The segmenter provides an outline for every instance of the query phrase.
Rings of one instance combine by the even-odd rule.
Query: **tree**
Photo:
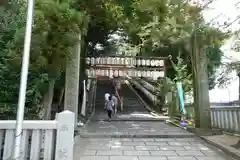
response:
[[[65,71],[66,64],[65,61],[69,58],[70,49],[76,44],[77,34],[81,32],[86,32],[86,25],[88,22],[87,16],[84,12],[80,12],[71,7],[71,1],[64,1],[64,2],[56,0],[52,1],[45,0],[43,1],[36,1],[34,23],[32,36],[31,55],[28,84],[27,99],[27,103],[30,108],[38,108],[39,104],[44,103],[46,108],[45,111],[45,118],[48,119],[50,118],[51,105],[53,97],[55,82],[58,77]],[[24,2],[23,4],[13,3],[9,3],[9,6],[17,4],[16,13],[12,15],[13,9],[3,8],[4,13],[3,22],[7,22],[7,24],[3,23],[4,31],[2,34],[3,44],[7,44],[6,50],[3,50],[1,57],[2,58],[1,63],[6,69],[1,71],[0,75],[3,79],[2,84],[6,86],[6,84],[13,83],[12,94],[7,88],[3,94],[4,94],[0,102],[7,102],[14,103],[17,99],[18,87],[20,79],[19,72],[20,74],[21,56],[24,34],[25,19],[24,15],[18,13],[24,13],[24,9],[26,9]],[[11,18],[17,18],[17,20],[7,20]],[[8,77],[11,72],[12,77]],[[8,36],[8,40],[4,37]],[[45,98],[43,99],[43,94]]]
[[[50,108],[54,95],[62,97],[64,89],[63,83],[67,81],[67,86],[65,92],[65,104],[66,108],[76,112],[77,100],[73,106],[70,101],[78,96],[78,91],[74,90],[74,95],[68,95],[74,88],[79,88],[79,79],[84,79],[84,57],[88,56],[100,54],[99,50],[95,50],[97,44],[103,45],[103,49],[112,48],[113,44],[121,46],[125,50],[127,54],[131,53],[135,55],[141,50],[141,55],[146,56],[166,56],[171,54],[175,63],[178,55],[181,51],[181,57],[188,66],[188,75],[191,75],[190,47],[186,45],[189,38],[193,31],[195,22],[200,20],[204,33],[204,37],[202,41],[207,47],[209,62],[209,70],[208,74],[212,75],[219,63],[221,55],[219,51],[220,46],[225,34],[205,24],[200,14],[201,8],[193,6],[189,3],[183,3],[183,1],[153,0],[67,0],[59,0],[37,0],[36,4],[32,39],[31,58],[27,97],[27,105],[37,113],[40,105],[44,103],[45,109],[45,118],[49,120],[50,114]],[[3,1],[0,4],[2,17],[0,27],[1,31],[0,36],[0,43],[1,47],[0,64],[3,69],[0,72],[0,86],[5,89],[0,92],[1,102],[8,103],[15,103],[17,100],[17,94],[19,89],[21,56],[24,33],[25,19],[25,14],[26,4],[22,1],[17,4],[15,0]],[[109,40],[110,35],[117,32],[121,35],[122,39],[117,43]],[[169,77],[173,79],[177,74],[171,67],[167,72]],[[54,94],[54,89],[62,93]],[[213,66],[212,60],[216,61]],[[7,2],[15,2],[15,3],[5,3]],[[213,80],[214,76],[209,78]]]
[[[50,1],[46,0],[42,1],[37,0],[35,6],[35,14],[32,38],[30,68],[29,77],[27,102],[30,108],[36,108],[36,113],[39,105],[43,103],[45,107],[45,118],[49,120],[50,114],[50,108],[54,94],[54,88],[62,88],[60,93],[63,93],[63,87],[55,86],[60,84],[55,81],[65,73],[65,67],[73,71],[74,67],[70,69],[67,62],[73,59],[72,53],[79,35],[80,33],[82,40],[79,49],[81,48],[83,53],[79,61],[83,62],[87,52],[94,55],[94,46],[99,43],[106,45],[109,33],[113,32],[118,29],[122,22],[123,14],[122,7],[112,0],[77,1],[79,0],[67,1],[56,0]],[[19,80],[19,70],[21,62],[21,56],[24,33],[25,20],[25,16],[18,13],[25,13],[26,7],[25,2],[17,3],[13,0],[11,1],[3,1],[1,4],[4,14],[2,22],[9,22],[9,24],[2,23],[2,26],[5,27],[1,36],[1,45],[3,44],[1,56],[1,66],[6,69],[1,70],[2,88],[7,89],[2,92],[1,102],[8,103],[14,103],[17,101],[17,97]],[[71,77],[67,76],[67,82],[71,82]],[[81,65],[82,70],[84,70],[84,62]],[[13,11],[18,11],[12,15]],[[80,70],[74,72],[77,74]],[[74,68],[79,69],[79,67]]]
[[[162,79],[158,79],[158,80],[156,83],[156,88],[157,94],[161,102],[165,102],[165,96],[169,91],[172,95],[172,100],[174,101],[169,103],[171,104],[166,104],[165,103],[161,106],[165,106],[167,105],[168,109],[169,116],[173,117],[179,115],[179,111],[178,107],[179,105],[177,89],[176,83],[181,81],[184,93],[188,93],[192,91],[192,77],[191,73],[190,76],[188,73],[187,66],[184,62],[184,60],[180,57],[180,53],[179,56],[177,58],[177,63],[175,63],[170,59],[172,65],[176,74],[175,78],[173,79],[166,77]]]
[[[75,2],[75,6],[77,10],[83,11],[87,13],[89,15],[90,19],[86,36],[84,39],[86,46],[86,51],[87,51],[89,55],[98,54],[96,49],[95,51],[95,46],[98,44],[102,44],[103,46],[107,45],[108,36],[119,28],[124,20],[123,11],[124,13],[122,6],[118,5],[115,1],[111,0],[76,0]]]
[[[222,42],[228,35],[228,33],[224,33],[212,27],[205,23],[201,14],[202,6],[193,5],[187,2],[181,1],[169,1],[141,0],[134,3],[135,9],[151,16],[149,19],[148,23],[139,23],[135,26],[141,26],[138,30],[138,38],[140,42],[138,45],[141,49],[140,55],[146,57],[150,55],[159,56],[166,56],[171,55],[175,61],[178,54],[180,52],[186,64],[189,64],[189,74],[193,73],[193,81],[194,87],[193,87],[195,98],[194,97],[195,104],[196,126],[198,127],[209,128],[210,124],[209,120],[210,118],[210,113],[208,91],[209,87],[208,80],[208,75],[212,74],[220,64],[221,56],[220,47]],[[167,76],[171,76],[172,79],[177,76],[176,72],[169,75],[169,71]],[[206,63],[208,58],[210,59],[214,59],[215,63],[211,60],[209,64]],[[211,76],[212,85],[216,77]],[[210,72],[207,73],[207,64]],[[136,19],[142,18],[144,17],[137,17]],[[136,37],[131,38],[136,40]],[[143,22],[142,20],[137,22]],[[196,42],[193,44],[190,42]],[[214,88],[214,85],[210,86]]]
[[[0,76],[1,81],[0,85],[1,89],[0,98],[1,103],[5,104],[4,113],[5,115],[1,118],[15,118],[15,113],[16,104],[18,96],[19,86],[21,69],[21,59],[17,56],[16,56],[14,48],[14,44],[18,45],[17,37],[23,33],[23,27],[25,24],[25,14],[24,10],[26,9],[24,1],[19,2],[12,0],[5,4],[1,4],[0,10],[1,14],[1,20],[0,29],[1,27],[0,42],[1,47],[0,54],[0,63],[1,67]],[[26,114],[30,117],[34,116],[37,114],[30,115],[37,111],[36,105],[39,101],[39,90],[33,90],[37,88],[41,89],[44,85],[44,82],[46,79],[45,73],[41,72],[36,73],[34,69],[29,74],[30,83],[29,81],[28,86],[26,105],[27,109],[26,110]]]
[[[134,12],[136,12],[134,19],[137,19],[134,21],[132,20],[135,30],[136,31],[130,31],[126,29],[128,33],[129,39],[138,46],[141,50],[141,56],[166,56],[171,55],[174,62],[177,62],[177,58],[180,51],[185,63],[188,65],[188,74],[191,74],[192,70],[190,55],[189,43],[188,39],[190,38],[195,26],[194,25],[197,21],[201,23],[202,28],[204,28],[203,32],[204,36],[203,41],[204,45],[207,46],[206,50],[208,58],[208,64],[209,86],[211,90],[215,85],[215,77],[213,76],[216,69],[220,64],[222,53],[220,49],[223,42],[229,34],[221,31],[212,27],[205,23],[200,12],[202,8],[183,1],[165,1],[144,0],[140,1],[135,1],[132,6],[134,7]],[[174,69],[170,67],[167,71],[167,75],[173,79],[175,77],[175,73]],[[143,14],[148,15],[150,17],[138,16],[139,12]],[[137,35],[131,37],[132,33]],[[166,64],[171,66],[171,63]],[[137,41],[140,43],[135,43]]]

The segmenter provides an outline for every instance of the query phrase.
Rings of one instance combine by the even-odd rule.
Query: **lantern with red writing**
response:
[[[104,78],[106,76],[98,75],[95,77],[98,79]]]

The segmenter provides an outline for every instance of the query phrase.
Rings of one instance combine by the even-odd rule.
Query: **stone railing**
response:
[[[211,106],[211,119],[212,127],[215,128],[216,128],[229,131],[240,132],[240,108],[238,104],[232,103],[227,104],[223,103],[212,103]],[[131,84],[133,85],[143,93],[148,99],[154,103],[158,102],[157,101],[157,97],[151,92],[153,88],[152,89],[153,85],[143,80],[130,80]]]
[[[149,91],[153,93],[155,92],[155,88],[157,88],[150,83],[144,80],[139,78],[138,81],[141,85]]]
[[[239,132],[240,130],[240,107],[211,107],[211,119],[212,127],[221,129],[230,131]]]
[[[143,87],[141,83],[135,80],[130,80],[130,83],[133,85],[143,93],[151,102],[155,105],[158,103],[156,95],[155,95],[150,91],[144,87]]]
[[[49,121],[39,120],[35,121],[31,120],[27,120],[23,122],[23,131],[21,143],[21,155],[20,160],[24,160],[28,159],[33,160],[37,160],[41,159],[48,160],[54,160],[52,159],[58,160],[62,159],[67,160],[73,160],[74,131],[74,123],[75,117],[74,113],[69,111],[65,111],[56,115],[56,120]],[[0,155],[0,159],[7,160],[12,159],[14,140],[14,136],[16,121],[14,120],[0,120],[0,148],[1,150]]]

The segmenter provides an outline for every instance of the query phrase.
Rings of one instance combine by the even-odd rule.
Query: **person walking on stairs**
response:
[[[112,99],[114,103],[114,108],[113,111],[114,109],[114,114],[116,114],[118,106],[118,99],[113,93],[112,98]]]
[[[109,98],[106,104],[107,111],[108,115],[108,121],[111,121],[113,110],[114,105],[114,101],[112,100],[112,96],[109,96]]]
[[[107,106],[106,106],[109,99],[110,95],[109,93],[105,93],[104,100],[105,98],[105,102],[104,106],[105,110]]]

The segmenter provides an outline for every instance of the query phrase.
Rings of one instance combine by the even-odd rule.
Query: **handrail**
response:
[[[147,108],[149,111],[153,112],[154,110],[151,108],[149,106],[142,98],[134,89],[131,85],[129,81],[130,80],[125,80],[126,85],[127,83],[128,88],[132,90],[133,93],[134,91],[134,93],[138,98],[140,101],[140,103],[145,107],[143,108]]]
[[[87,82],[87,87],[86,88],[88,92],[90,89],[91,83],[91,79],[88,79]]]
[[[140,84],[145,88],[150,91],[154,94],[155,90],[156,87],[148,82],[142,79],[138,78],[137,80],[139,80]]]
[[[81,114],[84,116],[86,116],[86,80],[83,80],[83,94],[82,105]]]
[[[118,92],[117,88],[114,83],[114,82],[113,80],[113,85],[116,92],[116,95],[118,99],[118,101],[120,105],[121,107],[122,105],[122,100]],[[122,106],[121,109],[122,111]]]
[[[147,98],[155,105],[156,105],[160,102],[159,101],[156,96],[156,95],[153,94],[149,91],[136,81],[130,79],[130,82],[133,84],[144,93]]]

